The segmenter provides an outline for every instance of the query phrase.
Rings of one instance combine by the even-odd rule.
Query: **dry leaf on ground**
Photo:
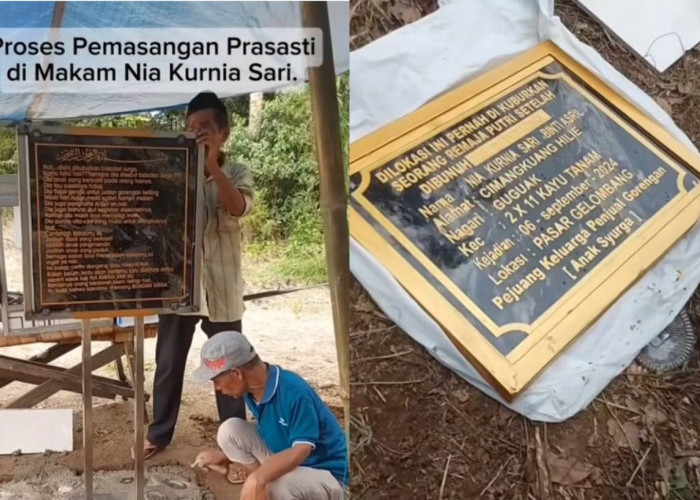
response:
[[[409,0],[396,0],[389,10],[392,15],[398,20],[406,24],[414,22],[424,17],[421,11],[414,3]]]
[[[671,105],[668,100],[662,97],[656,96],[652,98],[654,99],[654,100],[667,114],[671,116],[673,113]]]
[[[470,397],[470,395],[467,390],[462,389],[458,389],[458,390],[451,391],[451,393],[459,402],[463,403],[467,401]]]
[[[547,455],[547,463],[549,467],[552,482],[566,486],[576,484],[582,481],[588,477],[593,473],[594,469],[592,465],[584,463],[575,458],[562,458],[550,452]]]
[[[607,423],[609,433],[618,446],[626,448],[632,447],[633,450],[639,450],[640,446],[640,430],[636,425],[631,422],[625,422],[621,428],[615,419],[610,419]]]
[[[654,425],[663,423],[667,421],[667,417],[665,413],[657,408],[653,404],[649,403],[645,409],[645,413],[644,418],[645,424],[649,427],[653,427]]]

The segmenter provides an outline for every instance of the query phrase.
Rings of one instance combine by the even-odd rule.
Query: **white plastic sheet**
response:
[[[652,99],[613,68],[594,50],[577,40],[553,14],[553,0],[447,0],[436,13],[392,33],[352,53],[350,59],[352,93],[350,135],[354,141],[418,108],[435,97],[545,40],[551,39],[577,60],[612,86],[694,151],[692,143]],[[504,402],[459,352],[432,319],[361,245],[352,239],[350,265],[353,273],[388,316],[443,364],[489,396],[533,420],[556,422],[565,420],[587,406],[636,356],[640,350],[665,328],[690,297],[700,281],[700,229],[696,226],[663,259],[614,304],[602,317],[555,361],[511,404]]]
[[[661,2],[657,0],[577,0],[580,5],[611,30],[642,58],[662,73],[683,56],[685,52],[691,49],[700,42],[700,3],[696,0],[673,0]],[[636,11],[634,17],[629,14]]]

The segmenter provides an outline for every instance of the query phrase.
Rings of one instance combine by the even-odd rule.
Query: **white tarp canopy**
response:
[[[94,2],[65,2],[60,24],[61,28],[99,28],[104,30],[126,28],[133,31],[128,40],[137,40],[146,28],[278,28],[302,26],[300,2]],[[58,119],[155,110],[186,104],[192,97],[192,93],[122,94],[46,94],[36,106],[37,95],[3,93],[0,81],[0,123],[15,123],[28,119]],[[57,2],[0,2],[0,39],[4,31],[25,28],[47,28],[52,26]],[[349,2],[328,2],[333,50],[336,74],[348,70],[349,22]],[[271,91],[281,85],[271,82],[259,82],[259,87],[251,90],[256,92]],[[238,94],[233,83],[231,92],[221,93],[222,97]]]
[[[452,0],[443,3],[437,12],[351,53],[350,58],[352,92],[350,134],[352,142],[405,115],[449,90],[545,40],[551,40],[627,98],[692,150],[697,151],[689,139],[651,98],[612,67],[596,51],[580,42],[553,14],[553,0]],[[458,351],[435,322],[365,249],[351,238],[351,271],[390,318],[443,364],[488,395],[514,410],[534,420],[554,422],[565,420],[584,408],[635,358],[639,351],[665,328],[688,300],[700,281],[700,229],[696,226],[643,277],[621,297],[602,317],[555,361],[511,404],[505,403]]]

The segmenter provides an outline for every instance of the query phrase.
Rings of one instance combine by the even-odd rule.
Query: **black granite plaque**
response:
[[[351,178],[351,206],[435,287],[503,356],[513,351],[562,298],[566,297],[661,210],[698,185],[698,178],[634,124],[557,63],[550,64],[501,96],[407,151],[380,164],[355,173]]]
[[[197,147],[194,139],[184,137],[158,137],[91,135],[87,131],[52,133],[36,128],[26,135],[28,194],[31,218],[32,313],[37,314],[144,309],[186,310],[194,305],[196,224],[197,204]]]

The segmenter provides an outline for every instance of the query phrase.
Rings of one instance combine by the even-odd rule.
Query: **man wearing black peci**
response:
[[[195,314],[160,314],[156,350],[156,368],[153,393],[153,417],[143,449],[144,458],[149,458],[169,445],[172,439],[180,406],[186,361],[197,323],[201,322],[201,328],[209,338],[222,331],[242,331],[243,299],[243,282],[241,274],[241,235],[240,218],[249,213],[253,205],[253,180],[248,170],[241,165],[226,162],[222,148],[230,133],[228,113],[220,99],[214,93],[202,92],[192,99],[187,108],[187,130],[196,133],[197,143],[205,146],[204,227],[201,274],[201,296],[200,311]],[[219,415],[222,422],[230,418],[246,419],[244,401],[216,392],[216,398]]]

